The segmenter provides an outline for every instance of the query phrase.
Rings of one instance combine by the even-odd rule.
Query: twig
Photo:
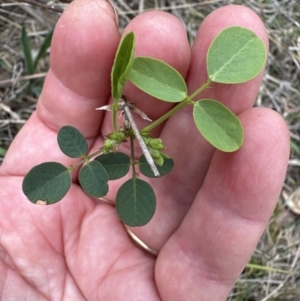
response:
[[[17,81],[28,80],[39,78],[45,77],[48,74],[46,73],[37,73],[39,74],[28,75],[17,78],[9,79],[0,81],[0,86],[7,86],[5,85],[9,84],[13,83]]]
[[[49,9],[57,12],[61,13],[65,10],[63,8],[53,5],[49,5],[33,0],[16,0],[21,3],[25,3],[36,6],[43,8]]]
[[[136,108],[134,104],[127,102],[124,96],[122,96],[122,97],[119,101],[118,106],[118,110],[124,112],[127,120],[130,124],[131,129],[132,129],[144,155],[149,165],[155,176],[159,176],[160,175],[158,170],[150,153],[143,139],[144,138],[142,138],[131,113],[131,109],[142,117],[143,119],[151,121],[151,119],[143,112]],[[112,109],[112,105],[106,105],[95,109],[98,110],[104,110],[111,111]]]
[[[300,166],[300,160],[298,159],[291,159],[288,161],[288,165],[291,166]]]
[[[125,115],[128,120],[133,131],[137,140],[146,159],[149,165],[155,176],[159,176],[160,175],[158,170],[150,153],[142,137],[141,136],[131,113],[131,111],[127,102],[125,100],[124,103],[122,107],[124,111]]]
[[[25,124],[26,122],[26,120],[18,120],[10,119],[8,120],[0,120],[0,128],[1,128],[9,124]]]

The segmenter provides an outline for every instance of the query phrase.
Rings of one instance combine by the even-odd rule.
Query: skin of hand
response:
[[[89,198],[80,188],[75,175],[71,189],[61,202],[47,207],[30,203],[22,192],[22,178],[32,167],[46,161],[57,161],[68,166],[77,162],[62,154],[56,142],[57,132],[63,125],[73,125],[87,137],[91,153],[102,146],[104,136],[113,131],[111,113],[94,111],[110,101],[110,74],[114,57],[120,38],[113,10],[106,0],[74,0],[62,15],[56,26],[51,48],[51,64],[37,108],[11,145],[0,170],[0,295],[2,300],[129,300],[140,301],[198,300],[211,301],[226,300],[231,288],[251,256],[275,207],[284,179],[289,153],[289,133],[284,120],[274,111],[264,108],[252,108],[264,73],[244,84],[232,85],[213,84],[211,88],[202,93],[201,97],[218,99],[239,116],[245,131],[245,142],[241,149],[233,153],[223,153],[215,150],[203,139],[194,125],[190,106],[175,114],[163,125],[155,129],[154,134],[162,138],[169,154],[175,160],[175,167],[171,174],[151,182],[157,195],[157,208],[154,218],[146,226],[132,229],[145,243],[159,251],[158,257],[154,258],[136,246],[127,235],[112,205]],[[125,32],[134,31],[136,38],[135,56],[150,56],[163,60],[177,69],[186,78],[190,94],[207,80],[205,57],[209,46],[215,36],[224,28],[235,25],[250,28],[268,45],[267,35],[263,24],[255,13],[243,6],[226,6],[212,12],[202,23],[192,47],[188,43],[185,29],[179,20],[167,13],[154,11],[139,15],[126,27]],[[154,121],[173,105],[154,100],[128,83],[124,94]],[[107,198],[113,200],[122,180],[110,182],[110,191]],[[139,127],[148,123],[136,118]],[[125,145],[122,151],[129,152],[129,148]]]

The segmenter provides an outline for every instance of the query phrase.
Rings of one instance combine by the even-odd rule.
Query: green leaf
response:
[[[161,166],[157,164],[155,164],[160,174],[159,176],[163,176],[169,173],[170,173],[174,166],[174,162],[172,158],[164,158],[163,161],[163,165]],[[152,178],[158,178],[154,174],[146,160],[145,156],[143,155],[142,155],[139,160],[139,168],[141,173],[146,176]]]
[[[30,46],[28,35],[27,35],[25,27],[23,25],[21,33],[21,43],[24,56],[25,66],[26,71],[28,75],[30,75],[34,73],[34,67],[31,49]]]
[[[36,97],[39,97],[41,93],[43,87],[42,84],[38,84],[33,81],[35,80],[31,80],[31,84],[30,82],[29,88],[34,95],[36,95]]]
[[[119,152],[110,152],[112,153],[103,154],[95,158],[98,162],[100,162],[105,169],[108,175],[109,180],[113,180],[118,179],[126,175],[128,172],[130,168],[130,157],[123,153]]]
[[[123,89],[127,79],[128,74],[130,70],[132,64],[134,52],[134,47],[135,37],[132,31],[124,37],[122,41],[119,45],[115,58],[111,76],[112,88],[112,96],[115,102],[118,102],[122,95]]]
[[[221,32],[213,41],[208,51],[207,58],[207,69],[209,78],[215,82],[229,84],[242,83],[254,78],[261,72],[265,64],[267,58],[267,54],[265,46],[262,40],[252,31],[248,29],[240,27],[229,27]]]
[[[59,163],[55,162],[47,162],[36,166],[31,169],[28,174],[24,177],[22,188],[24,193],[31,202],[35,203],[40,200],[45,201],[49,204],[55,203],[62,199],[65,196],[71,185],[71,173],[66,167]]]
[[[7,153],[7,149],[4,148],[0,146],[0,156],[3,156],[3,158],[6,154]]]
[[[45,54],[47,50],[50,46],[52,38],[53,32],[53,30],[51,30],[46,36],[43,42],[40,47],[39,51],[34,61],[33,66],[34,70],[35,70],[40,60]]]
[[[298,155],[299,157],[300,153],[300,147],[298,142],[295,142],[291,140],[290,143],[291,150],[295,152],[297,156]],[[1,152],[1,147],[0,150]]]
[[[120,188],[117,193],[116,198],[116,209],[118,214],[120,218],[126,225],[131,226],[142,226],[146,224],[150,221],[154,214],[156,206],[156,198],[153,190],[151,186],[146,182],[142,180],[136,178],[132,178],[124,183]]]
[[[63,153],[68,156],[72,158],[77,158],[82,156],[86,154],[88,150],[88,145],[83,135],[75,128],[71,126],[64,126],[59,130],[57,140],[60,148]]]
[[[213,146],[222,151],[227,152],[231,152],[235,151],[241,147],[243,143],[244,137],[243,128],[241,123],[237,116],[232,113],[229,109],[219,102],[215,100],[209,99],[204,99],[197,102],[194,106],[193,112],[194,120],[198,129],[205,139],[209,141]]]
[[[152,96],[164,101],[171,102],[179,102],[183,100],[187,97],[187,88],[184,80],[179,72],[171,66],[160,60],[155,59],[147,57],[138,57],[134,59],[133,64],[128,77],[130,81],[140,89]]]
[[[89,195],[93,197],[101,197],[107,194],[108,190],[108,186],[107,182],[108,180],[108,176],[104,168],[99,162],[94,160],[95,161],[89,162],[80,169],[79,176],[79,181],[81,186],[85,192]]]

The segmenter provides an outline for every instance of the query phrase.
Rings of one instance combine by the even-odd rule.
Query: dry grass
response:
[[[291,195],[300,185],[300,71],[300,5],[298,0],[253,0],[239,1],[211,0],[201,1],[179,0],[135,0],[127,1],[115,0],[122,29],[134,16],[146,10],[157,9],[168,11],[182,20],[186,25],[190,42],[192,43],[199,25],[207,14],[217,8],[231,3],[236,4],[243,4],[251,8],[258,13],[263,20],[268,30],[270,41],[269,63],[256,105],[269,107],[278,112],[284,117],[290,128],[292,151],[287,175],[282,194],[275,212],[264,235],[261,240],[252,258],[251,263],[268,268],[264,270],[257,268],[246,268],[234,288],[228,300],[240,301],[245,300],[251,301],[258,300],[300,300],[300,216],[292,213],[285,203],[292,202],[300,207],[300,193]],[[54,26],[60,15],[59,11],[64,9],[70,1],[51,1],[43,0],[37,1],[41,6],[22,4],[12,0],[6,0],[3,4],[0,0],[0,127],[0,165],[5,152],[14,137],[35,108],[38,95],[28,90],[29,81],[25,72],[20,40],[21,34],[21,25],[25,26],[29,35],[33,53],[37,52],[45,36]],[[40,63],[36,71],[34,83],[35,91],[39,90],[42,85],[44,74],[50,65],[47,54]],[[272,269],[286,270],[286,274]]]

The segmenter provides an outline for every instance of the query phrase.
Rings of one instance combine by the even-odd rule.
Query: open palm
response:
[[[84,194],[78,185],[75,173],[71,190],[61,202],[47,207],[31,204],[22,193],[22,179],[32,166],[47,161],[59,161],[67,166],[75,162],[61,153],[56,142],[57,131],[64,125],[72,125],[79,129],[88,140],[91,153],[102,146],[104,136],[112,131],[111,114],[94,110],[110,101],[110,72],[117,46],[120,38],[112,9],[105,0],[76,0],[66,9],[56,27],[51,48],[51,66],[36,110],[12,144],[0,170],[0,295],[3,300],[184,300],[225,300],[233,284],[249,259],[275,206],[283,182],[289,152],[288,132],[284,122],[275,112],[261,108],[251,108],[258,92],[262,75],[243,85],[215,85],[200,96],[220,100],[239,116],[245,128],[245,144],[239,151],[229,154],[216,151],[200,136],[193,122],[190,107],[183,109],[155,131],[155,135],[160,136],[175,162],[173,173],[152,182],[157,196],[157,209],[153,219],[147,226],[131,229],[135,234],[153,248],[160,251],[156,259],[139,248],[130,240],[112,205],[91,198]],[[185,31],[180,21],[171,15],[160,12],[151,12],[140,15],[129,24],[125,32],[134,31],[136,36],[136,54],[160,58],[176,68],[186,78],[190,92],[206,81],[205,56],[212,39],[223,29],[234,24],[250,28],[268,44],[263,24],[253,12],[242,6],[228,6],[215,11],[202,24],[192,48],[188,44]],[[169,109],[171,104],[157,101],[128,84],[124,94],[151,118],[156,119]],[[113,200],[121,181],[112,181],[107,199]],[[141,127],[146,121],[136,119]]]

